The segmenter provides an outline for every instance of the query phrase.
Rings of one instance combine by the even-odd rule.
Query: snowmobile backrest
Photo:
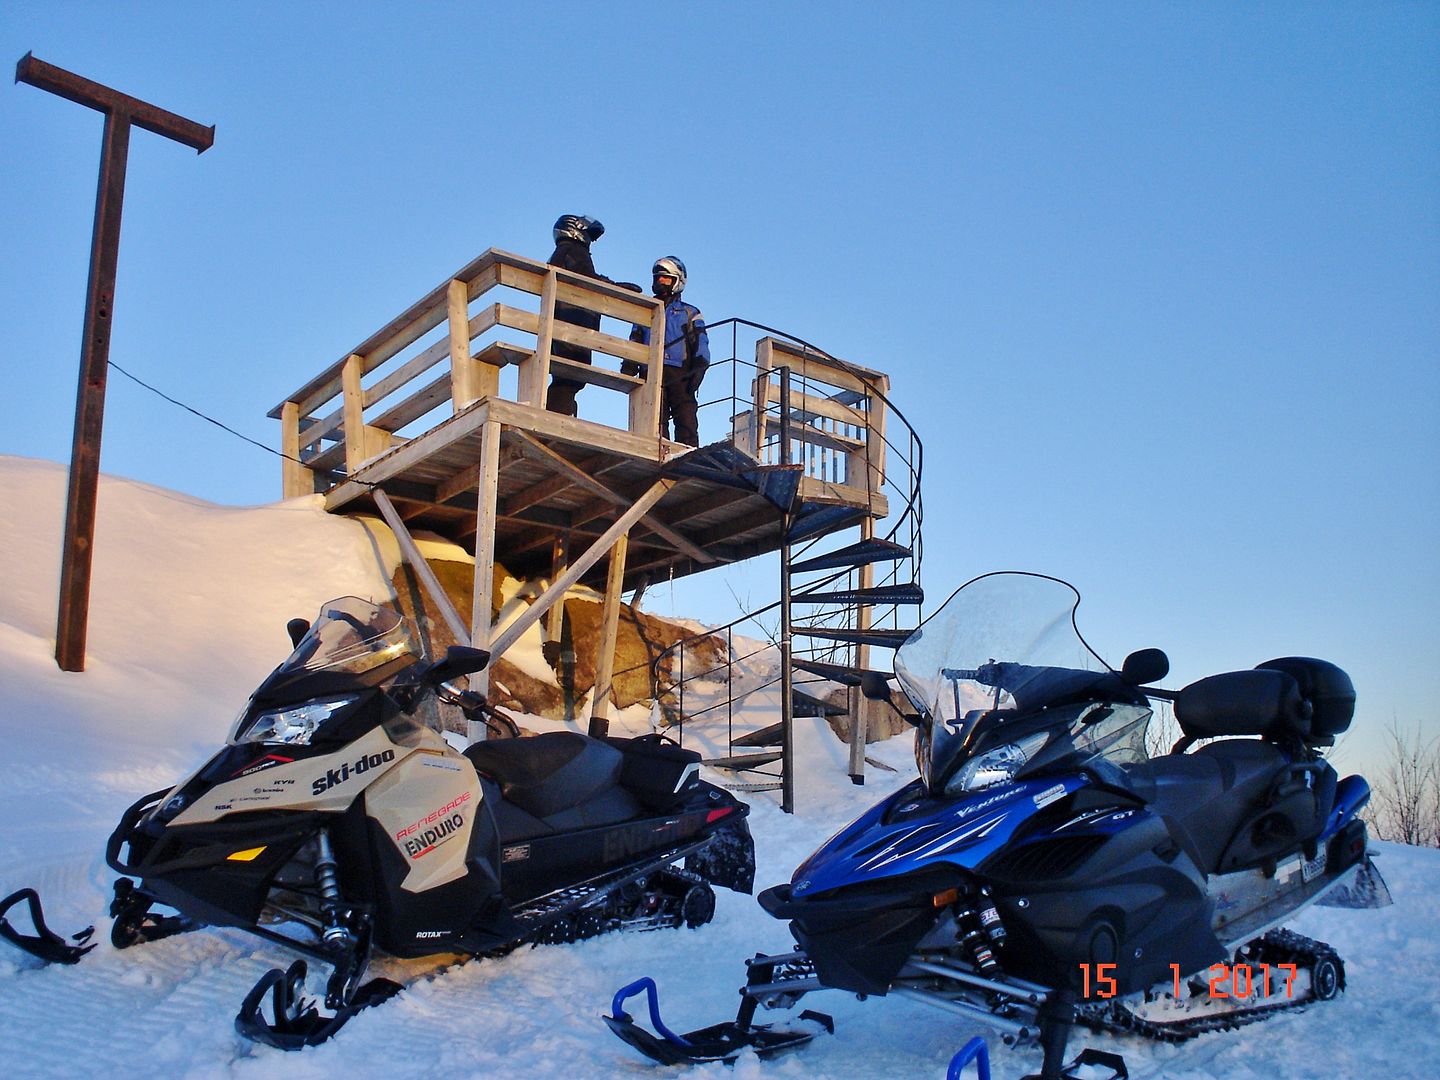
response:
[[[1355,688],[1348,674],[1333,663],[1309,657],[1283,657],[1257,665],[1257,669],[1281,671],[1293,677],[1298,685],[1301,696],[1311,705],[1312,712],[1308,742],[1329,744],[1335,736],[1347,730],[1353,718],[1356,700]]]
[[[656,735],[645,735],[635,738],[606,737],[606,742],[624,755],[620,776],[620,783],[648,807],[666,812],[684,803],[700,784],[699,767],[701,756],[698,752],[685,749]]]
[[[1191,739],[1252,735],[1273,739],[1289,736],[1308,737],[1310,729],[1310,705],[1303,699],[1296,679],[1282,670],[1256,669],[1215,675],[1185,686],[1175,697],[1174,714],[1184,734]]]

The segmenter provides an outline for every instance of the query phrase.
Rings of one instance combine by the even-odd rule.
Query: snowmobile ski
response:
[[[755,1010],[751,1002],[747,1013],[744,1003],[737,1021],[720,1023],[679,1035],[670,1030],[660,1017],[656,983],[646,976],[620,989],[613,998],[611,1014],[602,1018],[613,1033],[646,1057],[664,1065],[699,1064],[717,1061],[732,1063],[746,1050],[752,1050],[762,1058],[802,1046],[822,1032],[833,1034],[835,1025],[828,1015],[807,1010],[798,1016],[799,1026],[752,1025],[749,1021]],[[645,993],[653,1034],[637,1024],[623,1008],[624,1001],[640,993]]]
[[[281,1050],[291,1051],[321,1044],[338,1032],[343,1025],[366,1008],[388,1000],[402,989],[401,985],[385,979],[374,979],[360,987],[330,1015],[322,1014],[313,1001],[302,996],[308,966],[303,959],[297,959],[287,970],[273,969],[264,974],[244,999],[235,1020],[236,1031],[243,1037]],[[262,1004],[268,991],[271,997],[271,1020],[264,1016]]]
[[[73,934],[70,943],[49,928],[44,919],[42,906],[37,893],[33,888],[22,888],[0,902],[0,935],[27,953],[47,963],[75,964],[96,945],[89,941],[95,931],[93,925]],[[36,933],[32,935],[23,934],[13,927],[5,916],[15,904],[25,901]]]

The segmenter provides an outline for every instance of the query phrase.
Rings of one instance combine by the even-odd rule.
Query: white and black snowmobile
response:
[[[1366,826],[1358,816],[1370,793],[1362,776],[1339,778],[1321,754],[1350,723],[1356,697],[1349,677],[1332,663],[1294,656],[1203,679],[1175,692],[1147,686],[1168,674],[1169,660],[1158,649],[1135,652],[1117,672],[1090,650],[1073,622],[1079,594],[1065,582],[1037,575],[992,573],[962,586],[897,652],[895,674],[913,705],[920,776],[838,833],[798,868],[789,883],[764,890],[758,900],[770,915],[790,921],[795,951],[751,959],[738,1019],[680,1036],[663,1028],[649,979],[621,989],[605,1022],[627,1043],[662,1063],[731,1059],[748,1047],[763,1055],[804,1043],[830,1021],[820,1013],[790,1027],[753,1024],[757,1007],[788,1008],[817,988],[914,998],[998,1030],[1011,1046],[1041,1045],[1041,1078],[1125,1075],[1119,1056],[1090,1049],[1067,1064],[1064,1051],[1072,1025],[1175,1041],[1335,996],[1344,986],[1344,967],[1332,948],[1280,927],[1310,903],[1379,907],[1390,899],[1368,856]],[[1170,700],[1182,737],[1169,753],[1149,757],[1145,744],[1153,698]],[[622,1010],[627,996],[649,992],[654,1035]],[[865,689],[871,697],[890,699],[884,678],[876,676]]]
[[[239,927],[333,966],[325,999],[331,1016],[301,998],[307,963],[267,973],[248,995],[235,1022],[242,1035],[289,1050],[323,1041],[359,1010],[401,989],[386,979],[362,981],[372,947],[401,958],[446,954],[496,954],[526,943],[561,943],[615,929],[699,926],[714,915],[714,885],[750,893],[755,869],[745,803],[698,778],[699,755],[654,736],[600,740],[569,731],[483,741],[459,752],[415,714],[431,692],[494,727],[514,726],[478,694],[456,690],[448,680],[483,669],[489,654],[461,646],[429,664],[399,613],[350,596],[325,605],[315,623],[291,622],[294,651],[255,691],[222,749],[191,777],[172,788],[146,795],[126,811],[107,845],[107,863],[123,876],[114,886],[112,943],[122,948],[207,924]],[[10,940],[48,961],[75,962],[88,947],[82,937],[73,946],[48,930],[32,890],[21,890],[0,906],[0,928]],[[28,900],[37,934],[21,935],[3,920],[6,908]],[[269,994],[273,1020],[262,1014]]]

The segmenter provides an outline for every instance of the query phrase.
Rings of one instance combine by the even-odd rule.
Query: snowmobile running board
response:
[[[51,930],[45,922],[38,894],[33,888],[25,888],[15,892],[0,902],[0,935],[24,951],[47,963],[75,964],[97,944],[89,940],[93,934],[94,926],[88,927],[72,936],[73,945]],[[5,917],[9,910],[22,900],[27,902],[31,920],[36,931],[35,935],[25,935],[13,928]]]
[[[618,990],[612,1002],[612,1015],[601,1017],[615,1035],[646,1056],[664,1065],[699,1064],[717,1061],[732,1063],[745,1049],[752,1049],[762,1058],[803,1045],[822,1031],[834,1034],[833,1020],[827,1015],[807,1010],[798,1017],[807,1026],[794,1028],[777,1028],[771,1025],[753,1026],[741,1019],[717,1024],[680,1035],[671,1031],[660,1019],[656,984],[650,977],[644,977]],[[657,1034],[653,1034],[635,1023],[632,1016],[623,1010],[623,1004],[629,998],[643,992],[646,996],[651,1023]]]

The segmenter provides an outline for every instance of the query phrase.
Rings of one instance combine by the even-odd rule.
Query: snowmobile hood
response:
[[[799,866],[792,878],[791,895],[798,900],[855,884],[899,877],[942,863],[971,870],[1009,842],[1015,832],[1037,812],[1089,783],[1081,776],[1049,776],[981,790],[960,798],[931,799],[919,779],[904,787],[835,835]]]

